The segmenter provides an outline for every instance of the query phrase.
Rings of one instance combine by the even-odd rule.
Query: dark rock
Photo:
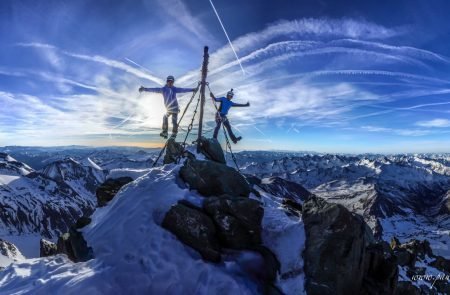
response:
[[[398,277],[398,269],[396,259],[387,243],[372,244],[375,240],[370,229],[361,216],[350,212],[342,205],[328,203],[319,197],[311,196],[303,205],[302,215],[305,227],[306,237],[306,243],[303,255],[305,264],[304,268],[306,277],[305,288],[308,295],[320,294],[324,295],[357,294],[364,295],[387,294],[394,294]]]
[[[423,260],[424,258],[425,260],[425,256],[434,257],[434,255],[430,246],[429,242],[426,240],[421,241],[414,239],[412,239],[412,240],[406,243],[400,245],[399,248],[404,249],[408,251],[417,257],[418,257]]]
[[[261,196],[260,192],[254,189],[252,189],[251,192],[252,193],[258,198],[259,198],[260,200]]]
[[[69,232],[64,234],[60,236],[57,242],[57,253],[62,253],[67,255],[69,259],[75,262],[81,262],[89,260],[94,258],[93,252],[92,248],[88,246],[82,235],[82,233],[73,228],[70,228]]]
[[[45,257],[52,256],[57,254],[57,246],[55,243],[45,240],[46,239],[41,239],[40,242],[40,257]]]
[[[112,200],[119,190],[125,185],[133,181],[134,180],[130,177],[119,177],[121,178],[113,179],[108,179],[102,184],[97,188],[96,192],[98,207],[102,207],[106,205],[110,200]]]
[[[420,289],[416,287],[409,281],[399,281],[396,289],[395,295],[420,295]]]
[[[220,144],[217,139],[201,137],[199,141],[199,148],[200,148],[199,152],[201,152],[208,159],[212,161],[224,164],[226,164],[224,153],[222,148]]]
[[[366,251],[364,259],[365,268],[365,274],[363,282],[363,287],[362,294],[394,294],[397,285],[398,277],[398,267],[396,258],[390,250],[388,244],[384,245],[381,242],[376,244],[373,244],[366,247]],[[390,252],[386,252],[386,248],[388,248]]]
[[[70,235],[69,233],[65,233],[59,237],[57,243],[57,253],[62,254],[66,254],[70,260],[74,261],[75,263],[76,259],[70,241]]]
[[[248,249],[261,243],[261,223],[264,211],[259,202],[252,199],[240,197],[235,198],[227,195],[219,197],[212,197],[205,200],[203,206],[205,211],[213,220],[217,228],[220,241],[223,246],[232,249]]]
[[[204,259],[215,262],[219,262],[221,258],[220,253],[220,249],[218,241],[216,237],[216,230],[213,222],[206,214],[199,210],[181,204],[177,204],[171,208],[164,218],[162,225],[164,228],[176,235],[180,241],[198,251]]]
[[[438,214],[445,215],[446,215],[450,214],[450,190],[447,192],[443,198],[441,206],[439,211]]]
[[[176,142],[174,138],[170,138],[167,143],[165,154],[163,161],[164,164],[177,163],[178,159],[182,157],[184,150],[184,149],[181,143]]]
[[[264,266],[262,270],[263,272],[262,277],[263,281],[268,282],[272,282],[276,281],[278,273],[279,273],[281,265],[276,256],[267,248],[263,246],[257,246],[254,250],[260,253],[262,256],[264,260]]]
[[[417,254],[416,254],[411,250],[413,249],[407,249],[403,247],[399,240],[395,237],[394,236],[391,240],[390,246],[393,251],[394,251],[394,255],[397,257],[397,261],[399,265],[404,266],[412,267],[416,264],[417,258]]]
[[[410,278],[415,277],[413,276],[421,275],[419,276],[425,275],[426,269],[425,267],[408,267],[407,272],[406,270],[406,275]]]
[[[420,289],[421,295],[440,295],[442,294],[438,294],[436,290],[434,289],[436,288],[430,289],[431,288],[427,285],[420,285]]]
[[[450,294],[450,281],[449,277],[444,278],[443,276],[441,279],[437,279],[434,283],[434,286],[439,293],[442,294]]]
[[[255,176],[256,175],[244,174],[244,176],[249,184],[252,186],[254,185],[258,185],[261,184],[261,179]]]
[[[294,215],[300,217],[301,215],[302,209],[302,205],[292,200],[288,199],[283,199],[282,201],[283,209],[289,213],[290,215]]]
[[[450,260],[445,258],[441,256],[436,256],[436,259],[430,263],[430,265],[443,272],[450,274]]]
[[[75,226],[76,229],[80,229],[86,226],[91,223],[91,218],[87,216],[83,216],[79,218],[76,223]]]
[[[376,244],[377,242],[372,231],[367,223],[365,223],[365,245],[366,247],[371,244]],[[389,244],[382,242],[381,244],[383,247],[385,252],[387,252],[391,251]]]
[[[303,204],[303,217],[306,235],[306,242],[305,249],[303,254],[304,258],[306,280],[305,287],[307,294],[312,295],[318,294],[323,295],[330,294],[359,294],[364,279],[365,233],[366,228],[361,217],[350,213],[346,208],[341,205],[328,203],[322,199],[317,197],[312,197]]]
[[[201,194],[205,196],[218,196],[226,194],[234,196],[248,197],[251,191],[250,187],[245,178],[236,170],[223,164],[218,163],[211,161],[204,161],[187,159],[180,170],[180,176],[189,185],[191,189],[196,189]]]
[[[414,267],[417,258],[416,255],[415,255],[407,250],[402,248],[396,248],[398,249],[394,250],[394,253],[397,258],[398,262],[399,265],[404,266]]]
[[[266,284],[264,290],[264,295],[283,295],[283,292],[277,288],[277,287],[272,284]]]

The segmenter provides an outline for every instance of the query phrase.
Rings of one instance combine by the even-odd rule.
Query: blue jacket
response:
[[[225,97],[222,97],[218,98],[213,98],[216,102],[220,102],[220,105],[218,110],[221,116],[226,116],[228,112],[231,107],[245,107],[248,105],[244,104],[240,104],[232,102],[232,101]]]
[[[144,91],[149,92],[158,93],[162,93],[163,95],[165,105],[168,112],[178,113],[179,111],[179,107],[176,95],[178,93],[182,93],[191,92],[195,90],[195,88],[179,88],[174,86],[170,87],[169,88],[166,84],[164,87],[160,88],[144,88]]]

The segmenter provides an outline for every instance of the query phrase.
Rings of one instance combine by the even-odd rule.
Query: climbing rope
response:
[[[186,112],[194,98],[198,91],[200,86],[200,82],[199,82],[197,87],[194,92],[184,110],[181,117],[177,123],[177,126],[179,126]],[[161,150],[158,156],[154,162],[152,166],[153,167],[155,167],[157,164],[160,158],[166,149],[167,147],[168,142],[170,139],[170,138],[166,140],[165,144]],[[198,104],[197,105],[198,107]],[[191,124],[192,126],[192,123]],[[191,128],[192,130],[192,127]]]
[[[183,154],[185,153],[186,149],[186,141],[193,127],[193,125],[197,111],[198,111],[198,106],[200,105],[201,95],[199,95],[195,109],[190,123],[183,142],[182,144],[183,150],[180,154],[177,155],[176,162],[178,164]]]
[[[195,107],[195,109],[190,123],[183,142],[182,145],[184,150],[186,143],[187,138],[193,127],[194,120],[198,109],[199,103],[200,105],[200,94],[197,101],[196,109]]]
[[[233,161],[235,165],[238,172],[241,172],[237,162],[237,160],[232,150],[232,148],[223,123],[222,121],[222,128],[226,142],[225,155],[227,151],[227,149],[229,150]],[[217,112],[219,112],[218,108],[214,100],[213,99],[213,104]],[[212,92],[209,86],[209,83],[206,83],[206,85],[211,93]],[[222,120],[222,119],[219,114],[219,120],[223,121]]]

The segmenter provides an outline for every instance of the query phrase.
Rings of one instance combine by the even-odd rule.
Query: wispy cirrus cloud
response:
[[[241,58],[243,64],[246,56],[248,61],[269,51],[273,54],[278,55],[285,50],[289,50],[292,45],[287,43],[285,48],[276,48],[272,43],[276,40],[282,38],[290,40],[295,40],[299,46],[305,46],[317,44],[321,44],[324,39],[341,38],[362,38],[368,40],[386,39],[405,34],[409,30],[405,27],[397,28],[387,28],[373,23],[351,19],[334,19],[322,18],[320,19],[308,18],[289,21],[281,21],[269,25],[263,30],[256,32],[249,33],[234,40],[233,45]],[[224,46],[211,54],[210,61],[212,68],[228,67],[225,65],[238,65],[233,52],[228,46]],[[196,76],[194,71],[186,76],[181,78],[180,81],[186,82]]]
[[[52,56],[57,56],[54,58],[59,58],[55,53],[60,53],[71,57],[83,60],[102,64],[106,66],[124,71],[135,76],[136,77],[145,79],[161,85],[164,84],[164,80],[161,79],[153,75],[151,75],[127,64],[123,62],[111,59],[98,55],[92,55],[80,54],[67,51],[59,49],[53,45],[42,43],[17,43],[16,46],[39,48],[37,49],[46,50]]]
[[[438,119],[434,119],[426,121],[420,121],[416,123],[417,126],[435,128],[446,128],[450,127],[450,121],[449,119],[437,118]]]
[[[195,16],[191,12],[187,6],[183,1],[179,0],[157,0],[160,7],[170,19],[172,21],[178,23],[185,29],[192,33],[198,40],[214,40],[213,36],[209,32],[206,26]]]
[[[406,129],[390,128],[375,126],[362,126],[361,129],[370,132],[375,132],[390,133],[407,137],[412,136],[414,137],[427,135],[433,132],[429,130],[417,129]]]

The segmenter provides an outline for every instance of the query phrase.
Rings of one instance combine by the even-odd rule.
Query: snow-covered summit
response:
[[[10,266],[0,274],[0,284],[3,291],[9,292],[33,290],[37,294],[47,294],[56,290],[69,290],[70,295],[89,290],[90,294],[125,293],[130,294],[140,294],[144,292],[154,294],[259,294],[256,282],[243,271],[253,257],[251,253],[233,254],[223,262],[218,264],[205,262],[197,252],[183,244],[172,233],[160,227],[165,215],[174,204],[183,199],[201,203],[204,198],[194,191],[190,191],[178,178],[179,165],[166,165],[160,168],[155,168],[123,188],[107,206],[97,209],[92,216],[92,222],[81,230],[88,245],[92,247],[95,258],[86,262],[73,264],[62,256],[28,260]],[[263,238],[267,246],[281,256],[282,270],[292,275],[280,281],[280,288],[290,288],[290,294],[303,294],[303,281],[301,273],[294,273],[302,266],[301,251],[304,245],[304,233],[300,218],[290,218],[267,196],[263,226]],[[19,275],[25,272],[32,274],[26,277]],[[287,247],[294,251],[282,253]],[[45,282],[45,284],[35,284],[36,280]]]
[[[27,165],[14,159],[14,158],[9,155],[5,153],[0,153],[0,173],[2,174],[22,176],[30,173],[34,170],[33,169]]]

